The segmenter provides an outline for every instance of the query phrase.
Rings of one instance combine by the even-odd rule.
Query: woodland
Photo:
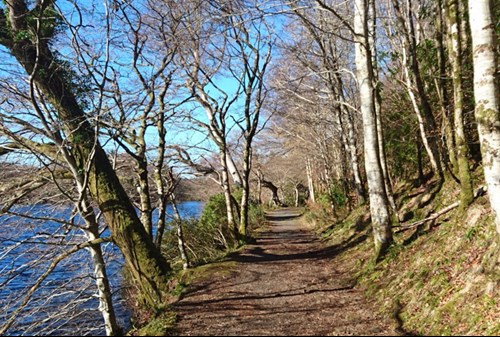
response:
[[[422,322],[398,313],[398,319],[418,333],[499,334],[498,292],[500,259],[500,129],[498,61],[500,2],[485,0],[129,0],[2,0],[0,8],[0,284],[3,288],[21,281],[15,293],[0,293],[0,334],[92,334],[121,335],[131,327],[119,316],[123,305],[133,311],[134,328],[164,315],[181,287],[177,275],[220,258],[255,241],[254,230],[265,223],[263,211],[283,207],[304,207],[307,221],[316,224],[323,239],[354,247],[353,239],[366,228],[368,253],[346,250],[344,260],[359,261],[351,266],[368,296],[373,296],[382,313],[412,307],[412,300],[405,299],[402,275],[435,286],[434,275],[442,269],[468,279],[463,285],[434,293],[421,314]],[[184,200],[204,199],[206,205],[199,219],[184,219],[176,207]],[[420,274],[409,258],[427,254],[437,261],[440,251],[447,261]],[[438,305],[447,297],[447,310],[459,302],[469,323],[455,322]],[[121,285],[107,277],[114,258],[122,261]],[[73,324],[88,310],[98,312],[99,324]],[[437,331],[427,322],[438,313],[445,327]],[[68,279],[58,276],[59,268],[73,269]],[[397,297],[388,308],[382,298]],[[97,299],[98,304],[88,309],[90,298]],[[117,292],[127,301],[116,303]],[[80,265],[67,261],[77,255]],[[406,265],[395,275],[397,264]]]

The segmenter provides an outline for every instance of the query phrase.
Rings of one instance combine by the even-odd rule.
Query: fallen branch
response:
[[[395,233],[399,233],[407,230],[413,228],[417,227],[426,223],[426,222],[433,221],[442,215],[447,213],[452,210],[456,208],[460,205],[460,201],[457,201],[452,204],[439,211],[432,214],[429,217],[406,225],[396,226],[402,229],[399,230]],[[482,186],[476,190],[474,194],[474,199],[485,194],[487,190],[487,186]]]

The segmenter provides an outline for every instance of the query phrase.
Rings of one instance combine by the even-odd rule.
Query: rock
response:
[[[485,211],[484,207],[480,206],[474,206],[476,207],[471,207],[467,212],[467,217],[465,223],[466,227],[475,227],[478,223]]]

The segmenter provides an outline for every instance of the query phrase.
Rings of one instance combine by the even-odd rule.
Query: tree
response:
[[[87,287],[90,279],[95,283],[99,306],[104,322],[104,328],[107,335],[121,335],[121,330],[118,325],[112,298],[112,294],[101,244],[110,240],[101,236],[102,226],[94,213],[84,192],[81,188],[81,181],[76,180],[76,189],[71,188],[69,183],[73,178],[70,174],[64,175],[58,169],[52,172],[42,169],[37,171],[35,175],[19,166],[3,165],[2,169],[8,172],[16,168],[16,176],[11,177],[10,182],[0,187],[0,201],[3,206],[0,212],[0,216],[4,225],[2,249],[6,254],[2,254],[2,259],[8,260],[2,264],[13,267],[3,269],[6,276],[2,282],[8,292],[13,290],[10,283],[18,287],[25,284],[21,281],[23,273],[31,275],[30,288],[23,292],[16,292],[2,295],[2,306],[9,309],[2,318],[1,334],[7,334],[12,327],[16,330],[45,329],[62,328],[64,322],[57,322],[55,312],[35,313],[44,308],[38,307],[43,298],[61,314],[72,316],[71,310],[79,307],[77,292],[85,292],[81,286]],[[40,325],[35,324],[31,327],[15,322],[28,313],[40,318],[44,316],[53,317],[51,324],[44,326],[45,319],[34,320]],[[55,277],[53,273],[61,265],[66,265],[68,274],[74,276],[57,280],[61,287],[47,287],[46,283],[54,282]],[[39,193],[48,198],[52,198],[53,209],[50,205],[21,206]],[[82,271],[71,272],[67,259],[73,262],[78,258],[73,256],[79,254],[79,267]],[[66,303],[66,308],[55,299],[66,291],[66,299],[73,299],[74,303]],[[9,150],[35,150],[11,142]],[[56,198],[57,192],[65,188],[64,196],[59,203]],[[72,284],[75,292],[61,289],[64,284]],[[93,266],[93,275],[89,278],[83,271]],[[70,165],[70,163],[52,162],[51,167]],[[81,253],[86,249],[90,256]],[[44,216],[44,211],[53,216]],[[13,302],[4,301],[10,297]],[[22,173],[22,181],[17,174]],[[5,151],[3,155],[7,155],[9,151]],[[82,296],[86,301],[90,299]]]
[[[106,115],[101,124],[106,128],[102,131],[126,153],[128,159],[134,166],[131,170],[135,171],[134,188],[137,192],[135,205],[139,211],[141,222],[149,236],[160,250],[166,222],[166,207],[173,189],[166,188],[171,175],[171,169],[167,164],[167,124],[175,124],[179,106],[190,96],[180,89],[175,77],[178,67],[173,63],[179,47],[175,36],[179,23],[177,19],[170,16],[166,7],[161,2],[156,4],[151,3],[146,6],[123,5],[118,3],[115,7],[117,18],[128,33],[129,44],[112,42],[115,51],[120,52],[120,57],[130,63],[131,72],[125,75],[115,69],[107,84],[105,93],[108,98]],[[158,210],[158,222],[153,224],[153,211],[156,203]],[[156,185],[156,195],[154,194],[152,185]],[[155,236],[153,228],[156,224]]]
[[[228,223],[234,234],[234,238],[245,240],[248,224],[249,182],[251,170],[252,146],[253,138],[261,126],[261,113],[266,95],[264,80],[265,73],[270,61],[272,40],[270,30],[265,20],[252,17],[253,2],[242,4],[236,2],[222,6],[214,2],[197,5],[187,1],[182,8],[183,16],[182,26],[186,42],[183,46],[179,60],[184,76],[186,86],[197,104],[190,117],[191,126],[205,133],[216,147],[219,157],[221,184],[225,195]],[[231,151],[228,139],[231,132],[236,133],[238,126],[241,130],[241,137],[244,143],[242,157],[242,168],[237,168],[238,156]],[[231,176],[236,188],[241,187],[243,191],[241,203],[236,208],[239,214],[235,214],[232,192],[234,188],[230,183]],[[198,110],[203,110],[204,115],[198,114]]]
[[[453,85],[454,109],[454,122],[456,154],[461,190],[460,192],[461,208],[464,209],[472,202],[474,195],[469,167],[469,153],[466,136],[464,128],[464,105],[463,72],[462,41],[463,32],[461,32],[462,27],[459,20],[465,20],[464,13],[460,13],[459,0],[447,0],[445,4],[445,9],[446,20],[449,31],[449,51],[451,63],[451,74]]]
[[[495,32],[494,13],[491,0],[478,0],[469,2],[470,19],[470,26],[472,34],[474,71],[474,95],[476,103],[475,110],[475,116],[478,126],[485,179],[488,187],[488,193],[491,207],[496,215],[496,230],[500,235],[500,117],[498,92],[499,94],[498,69],[498,52],[497,45],[498,37]]]
[[[6,10],[1,11],[0,43],[15,57],[28,75],[32,90],[38,90],[44,100],[44,104],[50,105],[55,111],[55,117],[62,127],[53,137],[59,146],[65,149],[65,154],[77,169],[74,175],[82,175],[83,187],[89,191],[89,195],[99,208],[112,232],[112,238],[121,251],[134,281],[139,288],[146,302],[153,307],[161,305],[166,287],[166,279],[171,268],[150,239],[136,214],[135,210],[117,176],[96,134],[97,122],[92,123],[75,93],[79,86],[74,84],[76,79],[70,69],[59,61],[52,49],[52,45],[58,30],[62,29],[60,16],[53,1],[39,1],[31,10],[24,0],[14,0],[6,2]]]
[[[231,27],[230,37],[234,40],[232,55],[241,65],[240,73],[235,73],[235,67],[230,68],[242,89],[243,109],[243,116],[235,123],[240,127],[244,143],[243,147],[242,170],[242,195],[240,207],[239,239],[244,241],[248,234],[248,218],[250,194],[250,178],[252,167],[253,139],[263,126],[261,122],[261,116],[267,96],[267,90],[265,84],[265,77],[266,71],[271,61],[273,43],[269,26],[264,21],[252,19],[239,14],[228,13]]]
[[[404,71],[405,85],[414,110],[418,120],[418,124],[423,145],[427,152],[433,170],[442,180],[444,177],[444,171],[442,165],[442,152],[438,141],[436,124],[432,109],[421,73],[420,66],[417,54],[418,50],[418,44],[414,21],[414,11],[412,1],[408,1],[404,9],[398,1],[392,0],[393,5],[396,17],[398,21],[399,34],[395,35],[402,38],[401,49],[402,65]]]
[[[373,82],[374,77],[370,44],[368,36],[368,4],[366,0],[355,0],[354,27],[353,25],[354,33],[356,64],[356,74],[359,87],[360,100],[363,123],[365,166],[367,177],[371,217],[374,235],[375,251],[377,259],[383,255],[392,242],[391,220],[389,206],[386,193],[383,173],[379,157],[380,155],[378,145],[377,124],[375,112],[375,102]]]
[[[348,166],[352,172],[353,182],[355,188],[358,205],[365,203],[365,192],[362,178],[357,150],[357,142],[353,117],[354,110],[351,104],[348,103],[345,94],[346,88],[343,76],[345,64],[342,60],[345,54],[345,41],[339,40],[332,31],[340,30],[339,23],[334,23],[335,16],[324,15],[321,11],[313,11],[313,13],[308,15],[308,11],[299,10],[296,5],[292,5],[294,12],[300,19],[301,24],[305,26],[314,46],[312,56],[310,51],[305,51],[308,57],[314,56],[321,59],[318,66],[311,65],[310,68],[315,70],[317,76],[325,82],[325,90],[328,94],[329,101],[332,107],[332,113],[336,115],[340,136],[342,139],[342,144],[339,150],[341,157],[342,175],[347,176]],[[348,179],[344,179],[344,192],[348,195]],[[294,54],[299,52],[298,48],[295,48]],[[300,43],[303,43],[304,37],[303,35]],[[306,62],[304,57],[302,63]],[[325,92],[320,92],[319,96]]]

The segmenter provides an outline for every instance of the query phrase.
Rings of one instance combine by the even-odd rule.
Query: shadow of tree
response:
[[[176,310],[183,329],[171,331],[172,335],[177,335],[185,331],[207,334],[230,334],[239,329],[248,328],[241,331],[258,335],[287,332],[302,331],[320,333],[331,333],[332,326],[341,331],[350,331],[353,326],[360,331],[366,331],[378,325],[378,318],[363,309],[364,301],[355,287],[356,283],[352,276],[336,270],[336,265],[331,262],[335,257],[367,240],[371,233],[370,218],[363,215],[357,222],[350,225],[352,233],[347,239],[337,244],[328,245],[320,241],[316,236],[293,221],[298,216],[293,216],[286,212],[275,212],[268,219],[270,223],[266,231],[258,234],[255,243],[247,245],[243,251],[230,254],[223,260],[237,266],[232,273],[221,278],[215,275],[190,287],[183,300],[172,305]],[[333,313],[336,317],[335,322],[325,323],[323,315],[329,315]]]

